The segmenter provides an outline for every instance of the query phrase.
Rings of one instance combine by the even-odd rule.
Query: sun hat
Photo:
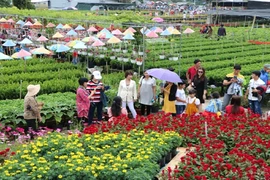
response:
[[[264,67],[268,69],[270,69],[270,64],[265,64]]]
[[[99,80],[103,78],[102,77],[100,71],[95,71],[91,74],[95,77],[94,78]]]
[[[27,96],[35,96],[40,90],[40,85],[39,84],[37,85],[28,85],[27,89],[28,91],[26,95]]]

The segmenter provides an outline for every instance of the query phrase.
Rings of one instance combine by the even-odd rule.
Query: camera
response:
[[[252,92],[252,96],[254,97],[258,97],[258,92]],[[256,88],[253,87],[250,89],[254,90]]]

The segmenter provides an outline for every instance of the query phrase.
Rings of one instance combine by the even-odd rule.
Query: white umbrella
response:
[[[33,42],[27,38],[25,38],[20,42],[18,43],[20,44],[32,44]]]
[[[4,54],[0,52],[0,60],[9,60],[13,59],[13,58]]]

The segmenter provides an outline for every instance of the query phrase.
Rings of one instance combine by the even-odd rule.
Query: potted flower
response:
[[[139,45],[139,51],[138,53],[141,57],[144,53],[143,51],[140,47]]]
[[[179,54],[173,54],[173,59],[171,60],[176,61],[179,59]]]
[[[88,56],[93,56],[93,51],[91,49],[88,53]]]
[[[129,60],[128,55],[126,54],[124,54],[123,58],[123,62],[128,62]]]
[[[82,54],[83,55],[87,55],[87,52],[86,51],[82,51],[81,55]]]
[[[123,59],[123,57],[121,55],[117,57],[117,60],[121,62]]]
[[[135,55],[137,54],[137,49],[135,48],[133,48],[132,54]]]
[[[132,64],[135,64],[136,62],[136,58],[133,54],[131,57],[131,60],[130,60]]]
[[[115,53],[113,52],[110,53],[110,58],[111,60],[115,60],[116,56],[115,58]]]
[[[139,66],[141,66],[143,62],[143,59],[140,57],[139,56],[136,60],[136,64]]]
[[[162,59],[160,60],[165,59],[165,52],[163,50],[162,52],[159,56],[159,58]]]
[[[173,60],[173,55],[169,54],[171,55],[168,56],[169,60]]]

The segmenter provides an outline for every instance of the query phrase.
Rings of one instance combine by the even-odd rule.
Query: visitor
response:
[[[75,66],[78,62],[78,54],[77,50],[74,50],[73,55],[72,53],[73,57],[72,62]]]
[[[220,96],[218,92],[214,92],[212,95],[212,99],[210,101],[208,105],[203,113],[204,116],[219,116],[221,115],[222,105],[222,101],[218,98],[220,98]]]
[[[102,82],[101,81],[102,77],[100,71],[96,70],[94,72],[93,70],[90,80],[87,84],[87,88],[86,88],[89,92],[89,94],[92,94],[92,91],[96,91],[95,92],[90,99],[90,106],[88,114],[88,125],[92,124],[95,111],[96,108],[97,110],[97,123],[100,123],[102,119],[103,108],[103,104],[101,98],[101,91],[104,91],[104,86]]]
[[[109,107],[107,111],[109,118],[109,122],[113,121],[116,118],[123,115],[126,116],[128,115],[128,113],[125,107],[124,109],[122,106],[122,98],[118,96],[116,96],[113,100],[112,104],[110,108]]]
[[[186,71],[186,77],[189,85],[190,84],[191,84],[192,81],[194,77],[197,73],[198,68],[199,69],[201,65],[201,61],[199,59],[195,59],[194,61],[194,65],[188,69],[187,73]]]
[[[241,97],[239,96],[234,95],[233,97],[232,95],[231,104],[227,106],[226,107],[226,114],[230,116],[235,116],[235,117],[244,115],[245,114],[245,110],[244,109],[241,105]]]
[[[151,77],[145,70],[144,74],[145,75],[141,77],[139,81],[138,93],[138,97],[141,108],[141,115],[145,115],[145,107],[147,109],[147,113],[146,113],[148,116],[151,112],[151,108],[156,99],[156,82],[155,78]]]
[[[15,53],[18,53],[21,49],[19,44],[16,44],[15,51]]]
[[[84,121],[88,118],[88,114],[90,106],[90,101],[91,97],[95,94],[96,90],[95,88],[92,92],[91,90],[91,94],[86,90],[87,86],[88,80],[87,78],[81,78],[77,81],[79,82],[79,86],[77,90],[76,97],[76,102],[77,112],[78,122],[86,122]]]
[[[199,112],[199,109],[198,108],[200,104],[200,100],[197,98],[196,97],[196,90],[194,89],[190,89],[188,93],[189,94],[186,101],[187,104],[186,109],[184,113],[188,115],[188,116],[195,115]]]
[[[260,93],[262,93],[261,90],[257,89],[261,86],[265,86],[265,82],[264,81],[260,79],[260,75],[261,75],[260,71],[253,71],[251,76],[252,78],[249,83],[245,96],[245,99],[249,98],[248,99],[249,106],[252,112],[261,116],[262,116],[261,106],[260,101],[261,100],[260,97],[261,96]]]
[[[118,89],[118,95],[116,96],[120,96],[122,100],[122,107],[125,108],[128,106],[130,111],[131,111],[132,115],[134,119],[136,118],[137,114],[134,107],[134,102],[137,101],[137,94],[136,83],[133,79],[132,81],[133,73],[133,71],[129,70],[125,72],[125,79],[120,81]]]
[[[205,70],[204,68],[200,68],[197,70],[197,74],[194,77],[192,81],[192,86],[196,91],[196,96],[200,101],[199,110],[201,113],[202,109],[202,104],[204,104],[206,99],[207,93],[207,85],[208,81],[206,77],[205,76]]]
[[[27,126],[25,130],[26,134],[28,132],[30,132],[31,134],[31,138],[33,138],[33,134],[31,133],[32,130],[35,131],[37,131],[37,119],[39,122],[43,119],[42,118],[40,114],[40,111],[38,107],[39,106],[36,100],[36,96],[40,90],[40,86],[39,84],[37,85],[28,85],[27,89],[27,93],[24,99],[24,119],[26,120]]]
[[[178,82],[178,88],[176,92],[176,103],[175,101],[176,109],[176,114],[177,116],[181,115],[184,111],[186,107],[186,96],[184,88],[185,90],[185,84],[184,82],[180,82],[179,84]]]
[[[226,36],[226,29],[225,29],[223,24],[222,23],[218,30],[218,36]]]
[[[177,85],[171,82],[166,82],[166,84],[161,88],[161,92],[162,91],[164,95],[162,111],[166,112],[164,113],[169,113],[173,115],[177,114],[176,113],[176,108],[175,103],[176,97]]]
[[[210,38],[212,36],[213,30],[211,26],[208,26],[208,31],[207,32],[208,36],[206,37]]]
[[[265,64],[263,69],[261,71],[260,69],[261,76],[260,74],[260,79],[264,81],[266,85],[270,85],[269,73],[270,71],[270,64]]]
[[[241,70],[241,66],[237,64],[235,65],[234,66],[234,71],[231,73],[227,74],[224,80],[223,81],[223,86],[227,86],[225,95],[224,93],[222,108],[222,111],[225,112],[225,108],[229,103],[233,95],[243,96],[242,95],[242,86],[244,82],[244,76],[240,74]]]

